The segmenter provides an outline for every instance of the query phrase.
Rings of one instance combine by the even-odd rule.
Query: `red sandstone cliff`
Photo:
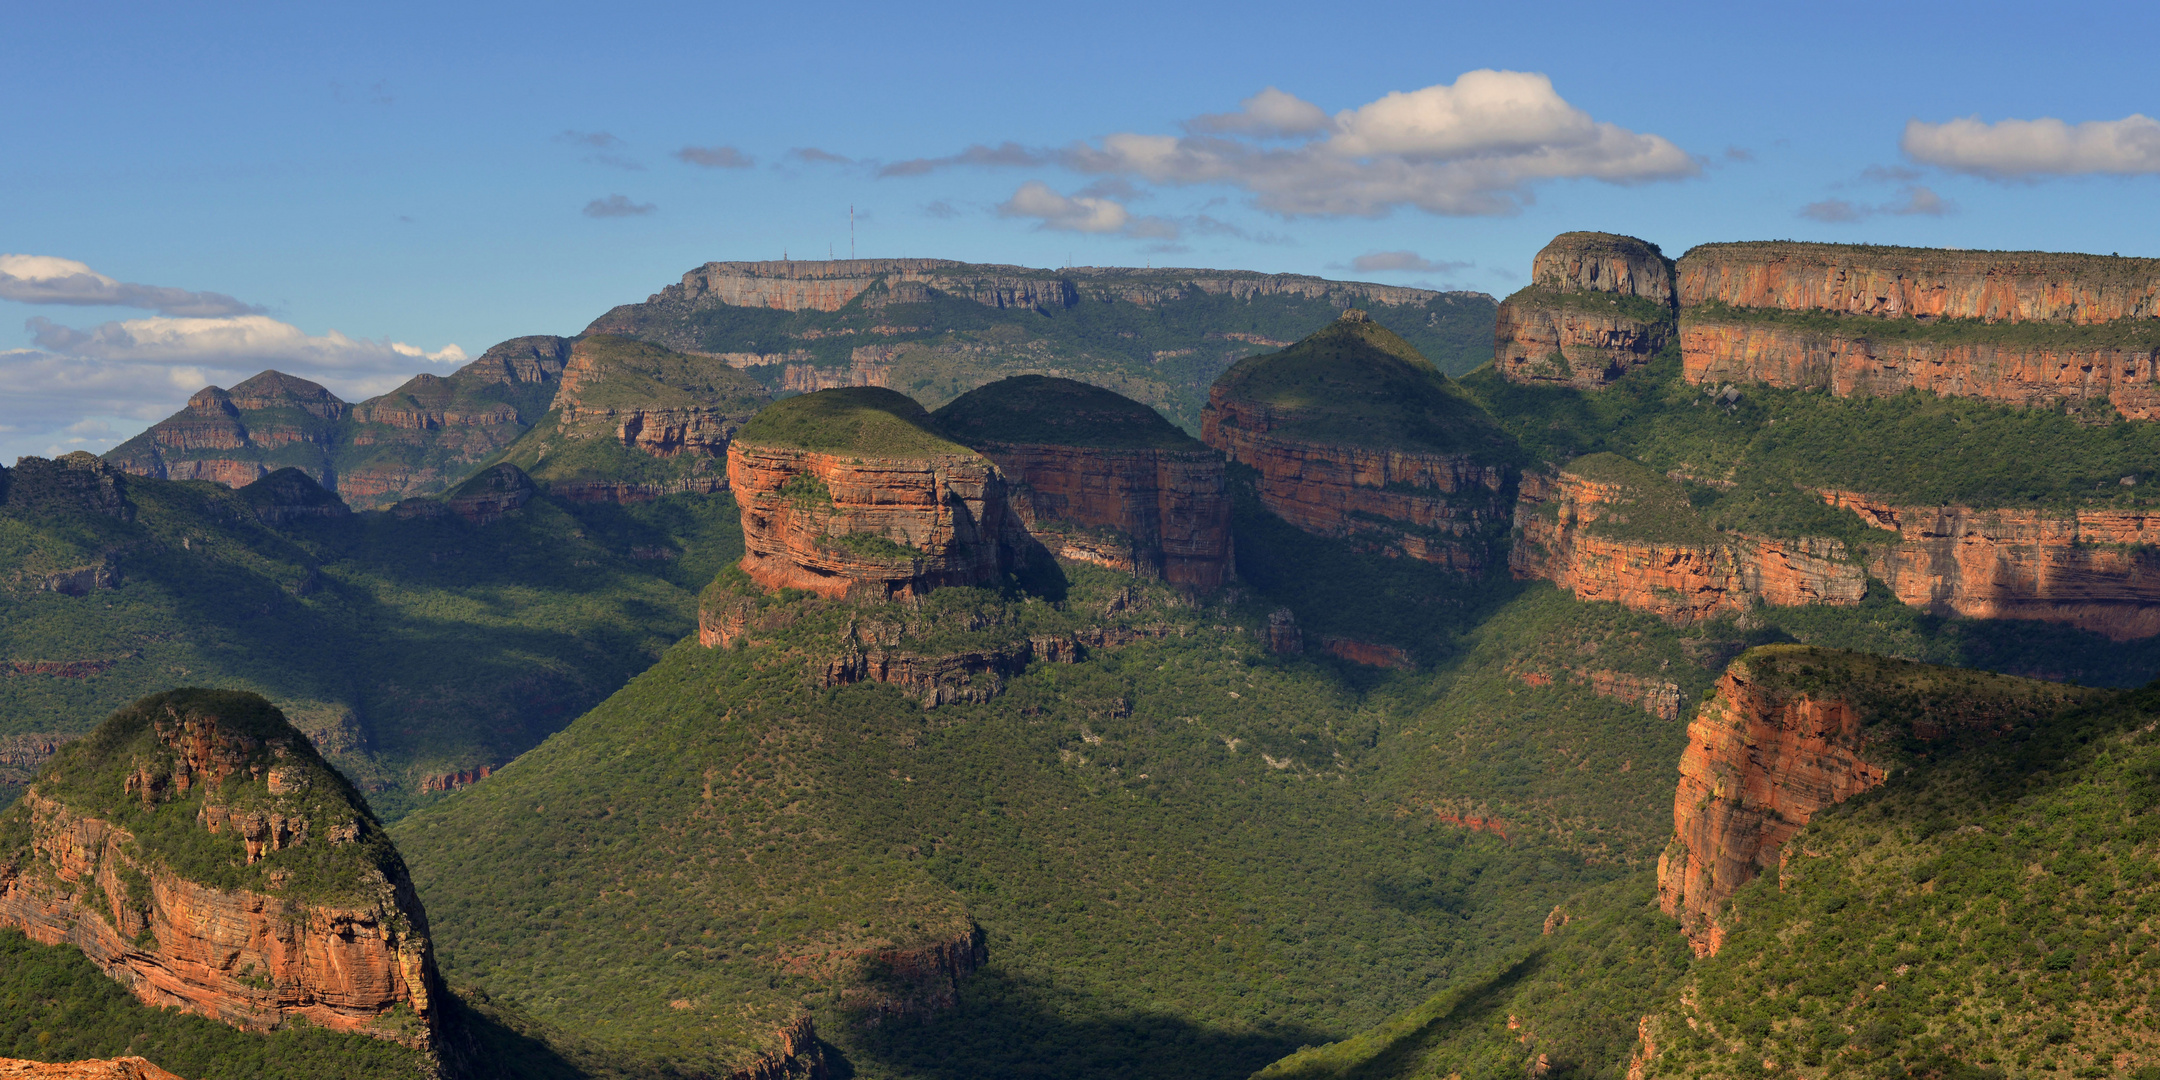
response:
[[[2018,719],[2046,715],[2091,693],[2074,687],[1788,644],[1754,649],[1734,661],[1691,723],[1674,804],[1675,835],[1658,862],[1659,898],[1663,909],[1680,920],[1698,955],[1715,954],[1723,940],[1717,913],[1731,895],[1777,861],[1784,844],[1820,810],[1880,784],[1895,765],[1894,747],[1910,737],[1941,744],[1990,739]]]
[[[1677,297],[1682,308],[1713,302],[1741,308],[1779,308],[1898,318],[1944,318],[2089,324],[2160,315],[2160,260],[2038,252],[1980,252],[1789,242],[1703,244],[1688,251],[1677,263]]]
[[[1602,233],[1572,232],[1555,237],[1533,260],[1532,285],[1504,300],[1498,310],[1495,329],[1495,370],[1512,381],[1596,388],[1645,363],[1672,338],[1672,264],[1654,246],[1636,238]]]
[[[160,1068],[141,1057],[123,1057],[118,1059],[88,1060],[65,1063],[45,1063],[18,1059],[0,1058],[0,1080],[182,1080],[175,1075]]]
[[[46,944],[70,943],[149,1004],[177,1007],[250,1029],[274,1028],[297,1016],[332,1030],[365,1032],[423,1047],[432,1045],[438,989],[424,916],[393,847],[346,784],[268,703],[250,693],[177,691],[145,699],[109,719],[96,733],[61,750],[9,813],[25,846],[0,853],[0,921]],[[195,879],[207,873],[242,883],[211,886]],[[97,805],[108,790],[125,792],[118,805]],[[201,836],[176,847],[175,828]],[[288,886],[298,875],[306,891]]]
[[[1957,506],[1903,507],[1861,494],[1831,491],[1823,495],[1832,505],[1852,510],[1870,525],[1900,533],[1903,543],[1874,552],[1868,568],[1907,604],[1979,618],[2018,618],[2068,623],[2121,641],[2160,633],[2160,512],[2087,509],[2065,512],[2026,510],[1979,510]]]
[[[2064,401],[2076,405],[2106,401],[2128,419],[2160,420],[2160,349],[2127,347],[2065,347],[1949,344],[1920,340],[1875,340],[1861,333],[1841,334],[1715,317],[1691,317],[1682,321],[1680,332],[1684,378],[1693,383],[1756,382],[1782,388],[1826,390],[1840,397],[1858,393],[1886,396],[1914,388],[1942,395],[1985,399],[2012,405],[2050,407]]]
[[[1664,539],[1626,533],[1614,535],[1593,527],[1601,521],[1627,525],[1632,504],[1646,497],[1637,487],[1664,482],[1653,476],[1640,485],[1618,484],[1565,469],[1552,476],[1524,475],[1509,566],[1518,578],[1550,580],[1585,601],[1613,601],[1681,624],[1746,611],[1758,605],[1857,604],[1865,594],[1865,573],[1849,561],[1843,543],[1825,538],[1782,539],[1702,530],[1683,539]],[[1679,506],[1658,512],[1684,514],[1685,499],[1675,493]]]

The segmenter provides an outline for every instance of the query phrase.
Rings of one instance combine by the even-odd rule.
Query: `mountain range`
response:
[[[1531,284],[1506,300],[1230,271],[1029,270],[928,260],[708,264],[570,338],[515,338],[458,372],[355,406],[278,372],[197,394],[185,411],[112,451],[0,469],[0,776],[14,802],[0,818],[0,1052],[48,1060],[136,1055],[181,1075],[725,1077],[2160,1076],[2147,1002],[2159,888],[2151,742],[2160,659],[2151,418],[2160,262],[2105,257],[1776,243],[1702,245],[1675,260],[1635,237],[1568,232],[1536,255]]]

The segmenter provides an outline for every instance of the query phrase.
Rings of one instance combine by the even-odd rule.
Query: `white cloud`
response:
[[[1948,169],[1999,179],[2082,174],[2160,174],[2160,122],[2138,113],[2117,121],[2086,121],[2072,126],[2059,119],[2005,120],[1990,125],[1973,116],[1936,125],[1909,120],[1900,143],[1904,152],[1914,160]]]
[[[42,318],[28,320],[37,347],[68,357],[170,365],[273,366],[307,378],[318,374],[411,373],[415,361],[455,364],[467,359],[462,349],[453,344],[432,352],[401,342],[352,338],[336,330],[312,337],[294,326],[259,314],[218,318],[155,317],[104,323],[86,330],[59,325]]]
[[[1259,207],[1282,216],[1380,216],[1407,205],[1447,216],[1512,214],[1531,201],[1534,184],[1576,177],[1626,184],[1700,176],[1701,163],[1667,139],[1600,122],[1561,98],[1543,74],[1483,70],[1465,73],[1453,83],[1393,94],[1321,121],[1318,107],[1273,88],[1247,99],[1240,113],[1203,116],[1187,124],[1188,135],[1119,133],[1051,152],[1006,144],[974,147],[950,157],[917,159],[885,167],[880,176],[918,175],[942,167],[1056,164],[1085,174],[1132,177],[1163,185],[1231,185],[1249,192]]]
[[[1065,196],[1039,181],[1029,181],[1021,186],[1009,200],[997,209],[1001,216],[1033,219],[1044,229],[1100,234],[1120,234],[1137,237],[1172,238],[1179,232],[1175,223],[1156,217],[1134,217],[1126,207],[1112,199],[1085,195]]]
[[[259,313],[262,309],[223,294],[122,282],[97,272],[83,262],[54,256],[23,254],[0,254],[0,298],[29,303],[92,306],[119,306],[155,310],[167,315],[214,316]]]

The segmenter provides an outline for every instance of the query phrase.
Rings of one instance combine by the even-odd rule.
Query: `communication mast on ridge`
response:
[[[853,205],[850,203],[849,210],[850,240],[850,257],[851,261],[857,258],[856,252],[855,233],[855,218]]]

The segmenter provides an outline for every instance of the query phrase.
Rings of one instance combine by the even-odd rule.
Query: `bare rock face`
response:
[[[1631,236],[1580,231],[1560,234],[1534,257],[1532,271],[1533,285],[1564,292],[1601,293],[1642,298],[1669,307],[1674,297],[1672,265],[1654,245]]]
[[[65,1063],[47,1063],[18,1059],[0,1058],[0,1080],[180,1080],[182,1079],[139,1056],[112,1059],[88,1060]]]
[[[1819,811],[1880,784],[1902,761],[1898,747],[1914,739],[1944,747],[1986,741],[2011,730],[2015,723],[2043,717],[2094,693],[2070,686],[1803,646],[1777,645],[1752,649],[1733,662],[1690,724],[1675,800],[1675,835],[1658,862],[1659,899],[1664,910],[1680,920],[1698,955],[1714,954],[1724,939],[1717,915],[1732,893],[1778,862],[1782,848]]]
[[[934,417],[941,429],[993,461],[1006,478],[1017,519],[1055,555],[1155,577],[1199,591],[1216,589],[1232,577],[1229,522],[1231,507],[1222,456],[1188,436],[1147,406],[1103,389],[1068,379],[1029,375],[1012,378],[977,389],[940,409]]]
[[[147,1003],[199,1013],[245,1029],[266,1030],[298,1017],[334,1030],[364,1032],[425,1049],[433,1044],[438,986],[424,917],[399,856],[355,791],[270,704],[254,694],[183,689],[149,697],[117,713],[94,733],[59,750],[20,800],[0,817],[0,921],[45,944],[70,943]]]
[[[1027,537],[1010,512],[1004,479],[991,461],[940,434],[918,403],[894,391],[867,387],[829,390],[782,401],[761,412],[728,447],[728,480],[741,509],[746,553],[740,565],[761,587],[806,589],[822,596],[880,600],[918,595],[940,586],[989,584],[1020,560]]]
[[[1857,394],[1888,396],[1910,389],[2030,407],[2081,406],[2106,402],[2130,420],[2160,419],[2160,347],[2050,347],[1872,338],[1864,333],[1838,333],[1709,316],[1692,316],[1682,324],[1683,376],[1693,383],[1755,382],[1781,388],[1824,390],[1841,397]]]
[[[1523,478],[1510,566],[1518,578],[1550,580],[1582,600],[1616,602],[1681,624],[1747,611],[1761,603],[1854,605],[1865,595],[1863,568],[1851,561],[1842,542],[1827,538],[1775,538],[1711,531],[1695,520],[1683,494],[1663,477],[1611,454],[1582,458],[1550,477],[1528,474]]]
[[[1532,285],[1502,301],[1495,322],[1495,370],[1512,381],[1596,389],[1647,362],[1671,340],[1674,327],[1671,264],[1654,245],[1635,238],[1604,233],[1574,232],[1558,236],[1534,258]]]
[[[1258,495],[1271,511],[1306,532],[1349,538],[1369,550],[1431,562],[1468,573],[1480,573],[1497,556],[1496,541],[1510,512],[1516,475],[1513,443],[1481,409],[1462,397],[1407,344],[1354,308],[1335,323],[1286,350],[1242,361],[1214,383],[1203,419],[1203,440],[1232,460],[1258,470]]]
[[[2121,641],[2160,634],[2160,560],[2153,547],[2160,544],[2160,513],[2093,508],[2062,512],[2016,509],[1991,510],[1952,506],[1905,507],[1857,493],[1831,491],[1822,493],[1832,505],[1851,510],[1869,525],[1899,533],[1904,542],[1874,554],[1868,568],[1909,605],[1978,618],[2018,618],[2067,623]]]
[[[2160,316],[2160,260],[2041,252],[1980,252],[1792,242],[1700,244],[1677,262],[1678,298],[1683,308],[1713,302],[1733,307],[1817,311],[1898,319],[1971,319],[1992,322],[2052,322],[2086,325]]]

